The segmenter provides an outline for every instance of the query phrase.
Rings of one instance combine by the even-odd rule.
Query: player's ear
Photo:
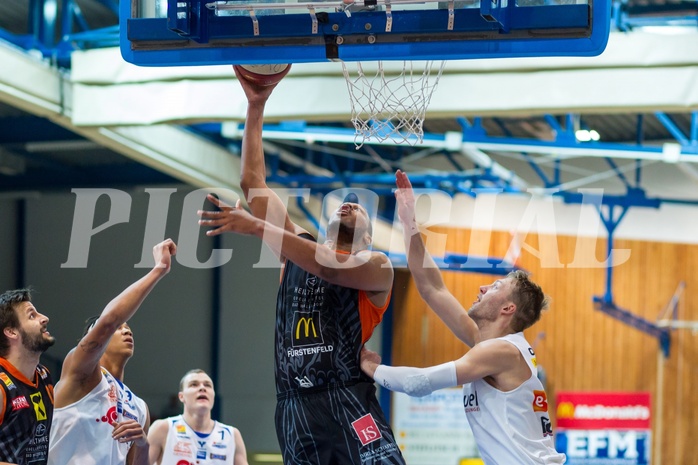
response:
[[[11,338],[12,338],[16,337],[18,332],[16,328],[9,327],[5,327],[3,331],[6,337]]]
[[[512,315],[515,313],[516,309],[516,305],[512,302],[508,302],[502,309],[502,313],[508,315]]]
[[[371,245],[372,240],[371,235],[367,232],[365,233],[364,234],[362,239],[363,241],[365,246],[367,247]]]

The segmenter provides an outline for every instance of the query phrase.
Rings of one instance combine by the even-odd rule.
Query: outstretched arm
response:
[[[395,193],[398,209],[398,214],[403,227],[403,235],[407,254],[408,266],[413,277],[420,295],[456,336],[470,347],[474,346],[480,339],[478,327],[461,304],[451,293],[446,286],[439,269],[426,248],[415,219],[415,198],[410,180],[404,172],[397,170],[396,175],[396,184],[398,188]]]
[[[285,206],[277,194],[266,185],[266,170],[262,137],[264,110],[267,101],[276,85],[266,86],[259,86],[245,79],[235,68],[235,72],[248,100],[248,105],[241,150],[241,187],[253,215],[285,229],[295,234],[299,234],[304,231],[292,222],[289,217]]]
[[[478,344],[457,360],[426,368],[404,367],[393,367],[380,364],[380,355],[363,348],[361,355],[361,367],[364,372],[382,386],[392,391],[401,392],[417,397],[425,396],[439,389],[466,384],[490,376],[501,390],[512,390],[532,374],[514,344],[503,341],[490,340]]]
[[[251,215],[242,208],[239,201],[235,207],[229,206],[213,196],[208,196],[208,200],[218,207],[220,211],[199,211],[199,225],[215,228],[206,232],[207,236],[213,236],[228,232],[256,236],[263,240],[276,254],[287,258],[305,270],[331,283],[355,289],[383,292],[391,289],[393,280],[393,270],[390,262],[386,255],[380,252],[364,251],[357,254],[339,254],[327,247],[298,236]]]
[[[75,402],[91,391],[100,382],[101,376],[99,362],[111,338],[119,327],[133,316],[147,296],[159,281],[163,277],[169,272],[171,265],[171,258],[176,252],[176,245],[170,238],[154,246],[153,253],[155,261],[155,267],[143,277],[127,288],[107,305],[91,329],[69,353],[64,360],[60,381],[55,388],[55,407],[60,408]]]

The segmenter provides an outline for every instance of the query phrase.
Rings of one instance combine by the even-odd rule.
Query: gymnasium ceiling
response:
[[[446,132],[487,136],[486,142],[497,140],[512,144],[512,149],[491,148],[485,143],[464,150],[429,144],[417,147],[367,144],[357,151],[353,144],[331,137],[325,141],[307,140],[266,139],[270,153],[280,155],[276,180],[282,183],[303,182],[305,175],[327,176],[328,182],[309,181],[309,186],[321,189],[346,182],[388,187],[379,177],[399,167],[432,175],[433,186],[465,190],[471,187],[565,188],[602,187],[627,198],[630,203],[638,201],[636,186],[646,190],[647,195],[664,199],[698,200],[698,166],[685,156],[698,157],[697,101],[689,99],[685,106],[656,104],[656,108],[628,109],[597,104],[573,114],[552,105],[551,111],[531,113],[491,110],[476,114],[464,110],[462,118],[452,112],[428,114],[423,128],[429,137],[443,138]],[[135,132],[127,148],[98,128],[76,125],[68,115],[35,103],[13,74],[21,71],[6,64],[0,70],[0,194],[29,190],[60,190],[88,186],[145,185],[182,181],[203,187],[216,183],[215,173],[197,173],[196,167],[168,165],[168,146],[158,147],[159,159],[134,146]],[[696,1],[631,0],[618,3],[625,21],[617,23],[630,37],[643,26],[669,27],[679,25],[698,32]],[[38,35],[61,37],[61,25],[43,26],[38,34],[26,0],[1,0],[0,5],[0,36],[31,58],[42,54],[35,49]],[[177,137],[192,137],[190,151],[210,151],[234,176],[239,165],[239,141],[221,138],[221,118],[212,118],[210,122],[197,120],[195,125],[178,122],[160,131],[177,131]],[[73,0],[81,22],[74,29],[113,28],[95,43],[79,42],[86,49],[115,44],[113,27],[118,23],[116,0]],[[39,72],[47,72],[61,89],[70,72],[65,49],[55,48],[52,54],[45,49]],[[572,129],[597,129],[602,139],[595,145],[579,145]],[[564,156],[567,150],[579,148],[611,148],[607,156]],[[343,132],[350,127],[347,118],[320,118],[323,127]],[[57,7],[59,17],[66,0],[44,0],[42,4]],[[21,70],[37,78],[36,86],[51,86],[49,78],[40,80],[35,72]],[[687,65],[692,71],[698,70],[698,48],[694,48],[693,61]],[[668,79],[654,83],[659,87],[671,88],[674,84]],[[632,155],[648,149],[648,158],[639,161]],[[546,149],[536,153],[535,145],[542,142]],[[676,145],[684,157],[676,162]],[[54,89],[62,100],[70,95]]]

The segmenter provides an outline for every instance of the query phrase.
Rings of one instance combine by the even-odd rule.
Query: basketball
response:
[[[234,65],[234,67],[240,75],[247,80],[261,86],[269,86],[277,84],[288,73],[291,68],[291,64],[264,64],[262,65]]]

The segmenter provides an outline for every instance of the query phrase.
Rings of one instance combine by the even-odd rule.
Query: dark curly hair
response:
[[[31,289],[27,288],[21,288],[23,289],[9,290],[0,295],[0,356],[7,357],[9,350],[9,341],[2,330],[6,328],[18,328],[20,324],[16,310],[16,306],[23,302],[31,302]]]

